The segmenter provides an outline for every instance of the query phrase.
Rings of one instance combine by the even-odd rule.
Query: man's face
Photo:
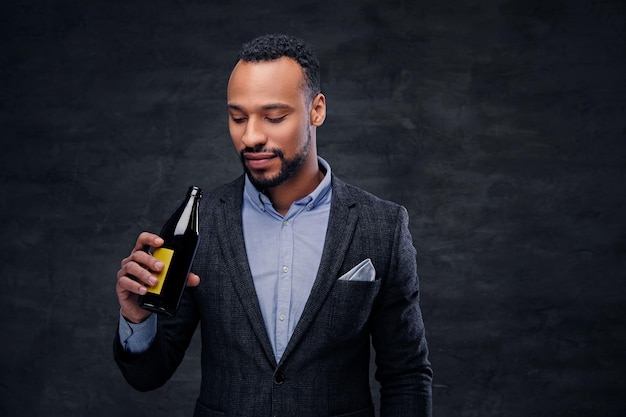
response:
[[[241,158],[244,169],[255,186],[261,190],[279,185],[292,178],[309,154],[312,140],[311,134],[309,102],[306,98],[302,88],[304,75],[298,63],[290,58],[284,57],[273,61],[261,62],[239,62],[235,67],[228,83],[227,100],[229,115],[229,129],[232,141]]]

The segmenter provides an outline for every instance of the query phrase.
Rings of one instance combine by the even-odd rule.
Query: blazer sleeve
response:
[[[388,276],[383,278],[378,304],[371,321],[372,342],[375,350],[377,367],[376,376],[381,386],[381,417],[400,416],[432,416],[432,370],[428,357],[428,349],[422,315],[419,303],[419,284],[417,270],[416,252],[408,226],[408,215],[406,209],[400,206],[398,210]]]
[[[133,354],[125,351],[120,342],[119,332],[116,331],[113,348],[114,358],[124,377],[129,384],[139,391],[149,391],[160,387],[168,381],[182,361],[186,350],[190,343],[199,320],[198,314],[190,293],[196,290],[192,288],[187,288],[182,298],[180,307],[176,316],[170,318],[159,315],[155,338],[148,350],[140,354]]]

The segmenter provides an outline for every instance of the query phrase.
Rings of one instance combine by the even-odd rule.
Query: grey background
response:
[[[308,39],[319,53],[329,114],[318,134],[319,150],[343,179],[408,207],[420,265],[422,302],[435,371],[434,400],[436,416],[626,416],[624,372],[626,231],[624,224],[626,164],[625,7],[622,1],[398,1],[305,1],[268,3],[235,1],[7,1],[0,6],[0,215],[0,313],[0,416],[190,416],[199,387],[199,344],[196,338],[183,364],[169,384],[155,392],[141,394],[126,386],[110,355],[118,308],[114,291],[115,272],[141,230],[157,230],[190,183],[210,188],[237,176],[241,171],[228,136],[225,107],[225,83],[241,43],[266,32],[286,32]]]

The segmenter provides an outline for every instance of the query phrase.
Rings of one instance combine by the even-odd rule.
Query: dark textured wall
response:
[[[624,224],[626,165],[625,7],[622,1],[582,0],[565,1],[509,0],[434,2],[399,0],[301,1],[251,6],[241,1],[10,1],[0,5],[0,155],[1,271],[0,416],[190,416],[199,387],[199,342],[195,340],[183,364],[169,384],[153,393],[137,393],[125,384],[110,355],[118,308],[114,291],[115,272],[141,230],[157,230],[190,183],[210,188],[239,174],[240,169],[228,137],[225,108],[225,84],[240,43],[265,32],[288,32],[310,40],[320,55],[330,116],[318,133],[320,151],[341,178],[408,207],[419,256],[423,307],[435,372],[434,399],[436,416],[626,416],[624,391],[626,229]]]

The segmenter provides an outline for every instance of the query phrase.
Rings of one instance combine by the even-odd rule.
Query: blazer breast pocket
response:
[[[330,298],[331,312],[329,320],[329,337],[336,340],[349,340],[363,334],[368,332],[368,322],[374,301],[379,291],[381,282],[380,280],[365,281],[361,280],[337,280],[330,294]]]
[[[371,261],[371,259],[367,258],[351,269],[340,277],[339,277],[338,281],[374,281],[376,278],[376,272],[374,267]]]

